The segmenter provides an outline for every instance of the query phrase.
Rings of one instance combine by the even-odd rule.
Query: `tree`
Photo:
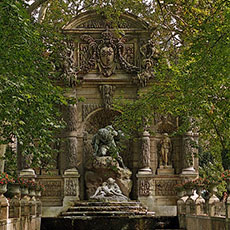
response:
[[[62,0],[34,0],[31,5],[26,4],[19,1],[14,5],[12,0],[8,5],[6,0],[1,5],[2,14],[1,21],[7,18],[5,7],[10,5],[12,14],[15,15],[15,6],[20,8],[19,12],[23,14],[22,19],[18,24],[12,19],[8,22],[4,21],[8,26],[11,20],[12,25],[22,25],[17,27],[15,31],[21,31],[21,27],[24,28],[23,33],[16,33],[15,39],[9,46],[20,41],[34,41],[29,44],[23,43],[28,48],[10,50],[19,55],[17,59],[10,59],[18,62],[17,67],[11,75],[12,68],[5,70],[6,62],[1,65],[4,73],[8,73],[4,84],[8,83],[8,78],[13,81],[11,76],[20,74],[21,78],[12,78],[19,82],[32,72],[44,77],[44,69],[48,70],[47,75],[50,71],[46,60],[55,63],[57,76],[62,77],[62,64],[63,60],[60,54],[65,48],[62,41],[66,39],[61,33],[61,27],[74,15],[85,10],[92,9],[105,16],[116,28],[121,14],[127,12],[134,13],[147,21],[152,29],[152,39],[159,52],[160,59],[154,69],[155,73],[154,82],[148,92],[140,95],[140,99],[133,102],[125,102],[124,108],[121,103],[116,108],[124,112],[120,118],[124,121],[123,126],[128,133],[135,133],[136,129],[143,127],[143,117],[150,121],[153,116],[153,112],[163,114],[170,114],[183,118],[181,133],[190,127],[191,116],[193,120],[193,126],[199,128],[201,142],[204,150],[209,150],[215,155],[222,156],[223,163],[226,162],[225,157],[229,158],[229,142],[228,138],[230,129],[229,124],[229,29],[229,1],[223,0],[212,1],[194,0],[148,1],[130,0],[124,1],[116,0],[86,0],[82,1]],[[43,66],[39,68],[31,68],[29,74],[22,71],[26,69],[25,63],[36,63],[36,56],[26,55],[33,59],[22,64],[19,57],[25,57],[24,52],[33,50],[41,54],[42,49],[47,55],[40,60]],[[22,106],[28,99],[24,96],[21,102],[18,92],[16,106],[10,109],[10,103],[3,106],[9,109],[11,115],[15,114],[14,108],[28,108]],[[38,17],[35,17],[35,22],[32,26],[22,6],[33,16],[39,11]],[[59,103],[59,97],[55,99],[51,98],[44,105],[44,111],[54,102]],[[14,129],[23,127],[25,121],[19,117]],[[39,42],[39,49],[34,47],[38,40],[38,32],[42,37],[44,43]],[[13,120],[12,116],[8,123],[6,119],[2,124],[10,130],[9,125]],[[4,50],[8,41],[1,39]],[[13,91],[6,91],[5,95],[11,95]],[[4,60],[12,56],[11,52]],[[34,122],[28,118],[29,124]],[[32,97],[29,101],[37,99]],[[34,112],[29,115],[34,116]],[[7,113],[2,117],[7,117]],[[45,95],[44,91],[41,97]],[[39,27],[35,26],[39,23]]]
[[[208,151],[212,153],[216,159],[222,159],[223,168],[228,168],[230,164],[230,144],[229,140],[230,126],[229,82],[230,60],[229,56],[230,52],[230,5],[229,1],[223,1],[183,1],[179,4],[175,1],[171,1],[171,15],[175,22],[173,26],[177,30],[181,32],[176,34],[180,43],[169,44],[156,67],[155,79],[150,90],[142,95],[139,100],[128,104],[129,110],[117,107],[123,111],[123,120],[128,121],[131,116],[133,122],[126,127],[130,127],[138,121],[141,128],[141,117],[145,116],[151,118],[152,111],[162,114],[170,114],[183,118],[183,124],[180,131],[183,132],[193,127],[199,128],[200,140],[204,152]],[[161,9],[167,11],[167,6],[162,5]],[[190,121],[192,117],[193,121],[191,125]],[[177,12],[174,6],[177,6]],[[160,50],[163,51],[163,45]],[[171,31],[175,31],[172,27]]]
[[[60,87],[54,86],[49,78],[52,71],[52,67],[50,62],[46,55],[47,53],[47,48],[40,37],[40,33],[35,24],[33,24],[26,11],[23,1],[6,0],[0,1],[0,25],[1,29],[0,34],[0,78],[1,82],[0,87],[0,113],[1,141],[5,143],[9,143],[14,135],[17,137],[21,153],[25,155],[33,154],[33,163],[38,165],[43,157],[49,157],[52,151],[50,143],[54,139],[53,135],[63,124],[59,116],[58,106],[62,104],[68,104],[63,95]]]

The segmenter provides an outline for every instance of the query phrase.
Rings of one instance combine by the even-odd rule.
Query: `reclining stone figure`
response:
[[[99,186],[96,191],[94,195],[90,197],[90,199],[94,199],[104,201],[128,201],[129,199],[124,195],[122,193],[118,185],[116,184],[114,179],[112,178],[108,178],[107,181],[102,184],[102,186]]]

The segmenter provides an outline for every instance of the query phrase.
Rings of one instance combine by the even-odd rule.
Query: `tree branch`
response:
[[[32,12],[36,9],[42,4],[50,0],[35,0],[35,2],[30,5],[28,9],[28,13],[31,15]]]

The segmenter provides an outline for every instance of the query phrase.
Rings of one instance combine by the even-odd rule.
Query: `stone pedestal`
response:
[[[25,169],[21,170],[19,176],[23,178],[30,179],[35,179],[36,177],[35,171],[31,168],[27,168],[29,169]]]
[[[147,175],[151,175],[152,173],[152,172],[151,168],[147,167],[143,168],[138,170],[138,174]]]
[[[197,173],[193,167],[192,166],[187,168],[186,168],[182,170],[182,175],[197,175]]]
[[[75,168],[71,168],[73,169],[69,169],[64,172],[64,193],[63,206],[68,206],[73,202],[79,200],[79,178],[80,176],[78,170]]]
[[[21,202],[19,197],[18,196],[14,196],[10,201],[10,207],[9,218],[20,218],[21,216]]]
[[[7,198],[3,195],[0,195],[0,220],[4,220],[9,218],[9,202]]]
[[[195,171],[193,167],[188,168],[184,169],[183,169],[181,174],[180,175],[181,179],[182,177],[182,181],[193,180],[197,178],[199,174],[197,174],[199,173]]]
[[[173,175],[174,173],[174,168],[171,167],[173,166],[159,166],[161,167],[157,169],[157,174],[160,175]]]
[[[28,196],[24,196],[22,200],[21,198],[21,214],[23,217],[28,216],[29,216],[30,212],[30,208],[29,204],[30,198]]]
[[[215,216],[215,207],[216,203],[220,202],[220,201],[216,195],[214,193],[210,198],[208,202],[209,210],[209,215],[211,216]]]

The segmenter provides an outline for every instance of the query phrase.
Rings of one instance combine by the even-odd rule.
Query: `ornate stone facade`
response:
[[[114,163],[112,155],[100,156],[93,156],[94,150],[92,144],[92,140],[97,132],[101,129],[112,124],[113,120],[120,115],[120,111],[114,111],[112,105],[115,98],[122,97],[131,101],[137,99],[139,94],[145,90],[154,80],[154,71],[158,63],[159,55],[158,49],[151,39],[151,31],[146,23],[134,16],[129,14],[121,16],[119,27],[123,30],[122,34],[118,35],[109,22],[95,12],[85,12],[75,18],[63,28],[63,33],[67,35],[66,49],[63,55],[63,78],[69,79],[71,87],[66,88],[66,96],[85,99],[73,106],[69,106],[63,109],[64,117],[67,127],[60,136],[62,140],[56,169],[59,175],[44,175],[38,176],[46,185],[48,189],[42,200],[47,203],[48,198],[53,198],[47,204],[52,206],[51,201],[58,205],[67,205],[69,201],[78,199],[82,200],[87,199],[94,194],[98,187],[110,177],[115,179],[123,194],[130,199],[138,199],[152,211],[156,211],[156,215],[167,214],[175,214],[176,202],[176,195],[174,189],[175,184],[180,182],[183,178],[182,171],[188,162],[185,137],[171,135],[178,129],[179,119],[172,116],[155,114],[154,122],[149,126],[147,131],[130,140],[123,143],[124,150],[119,153],[123,160],[126,167],[121,167],[117,161]],[[193,166],[197,171],[197,162],[194,157]],[[164,133],[168,134],[168,140],[163,142]],[[160,172],[161,167],[165,168]]]

